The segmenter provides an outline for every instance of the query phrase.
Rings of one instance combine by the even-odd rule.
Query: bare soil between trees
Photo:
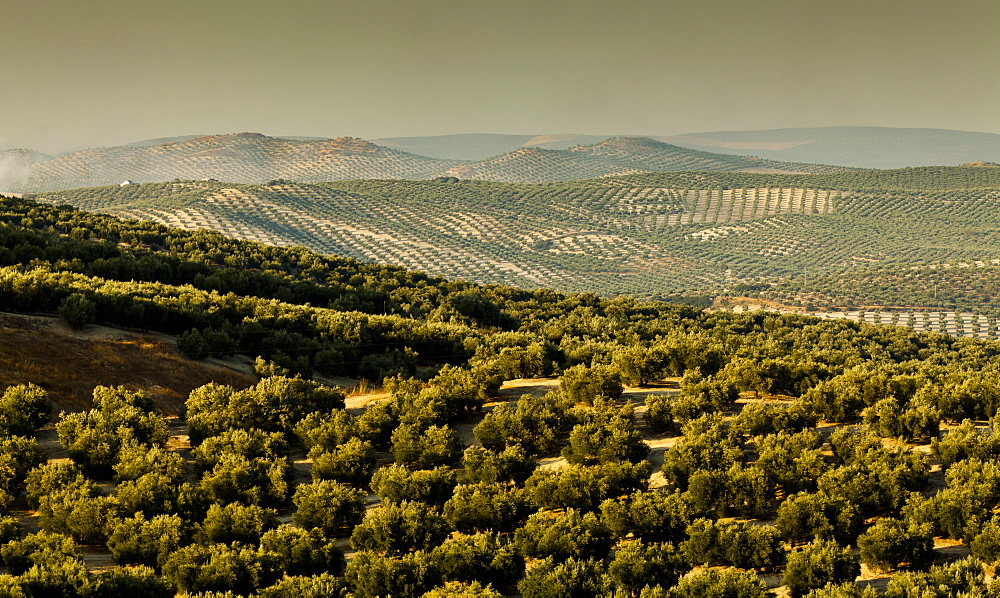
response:
[[[665,452],[682,439],[677,433],[654,434],[645,421],[645,398],[651,395],[674,395],[680,393],[680,378],[672,378],[647,387],[627,387],[619,402],[632,402],[635,406],[636,425],[650,449],[648,457],[654,472],[649,481],[650,490],[669,485],[660,470]],[[482,413],[458,420],[452,425],[466,445],[477,444],[473,430],[485,414],[501,404],[515,401],[525,394],[540,396],[559,388],[558,378],[510,380],[504,383],[495,400],[485,404]],[[167,421],[170,435],[166,448],[182,455],[189,464],[193,463],[187,423],[175,416],[168,416]],[[70,458],[59,442],[55,427],[49,426],[38,431],[36,435],[39,446],[50,462],[66,461]],[[960,541],[935,537],[935,562],[952,561],[969,555],[969,548]],[[82,546],[84,562],[92,572],[99,573],[116,565],[104,546]],[[19,519],[23,534],[32,533],[39,529],[37,512],[29,510],[22,492],[12,507],[12,514]],[[358,413],[373,403],[389,399],[389,393],[375,391],[347,397],[347,411]],[[311,461],[300,448],[291,455],[294,474],[293,485],[310,482]],[[756,396],[752,393],[743,393],[733,409],[723,417],[731,421],[747,404],[760,402],[773,403],[787,403],[792,397]],[[861,574],[856,581],[861,585],[884,590],[892,574],[872,570],[863,564]],[[932,465],[929,491],[944,487],[944,478],[940,465],[926,446],[910,446],[906,448],[927,454]],[[790,596],[779,573],[762,573],[758,575],[779,598]],[[568,462],[559,455],[539,459],[540,467],[554,469],[568,467]],[[337,542],[348,560],[354,556],[348,538]],[[109,494],[114,492],[115,484],[112,480],[97,480],[102,491]],[[379,497],[370,491],[366,498],[366,508],[370,510],[380,504]],[[826,439],[837,426],[820,421],[818,428]],[[378,453],[378,466],[393,463],[392,454],[383,451]],[[291,522],[291,510],[279,509],[279,520],[286,523]],[[90,334],[106,338],[114,332],[98,331]],[[833,456],[828,443],[823,446],[824,453]],[[759,520],[759,524],[773,524],[774,520]],[[192,466],[189,481],[196,481]]]

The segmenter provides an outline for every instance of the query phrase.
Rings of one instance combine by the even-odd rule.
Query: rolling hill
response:
[[[781,301],[834,307],[865,304],[902,305],[899,293],[886,291],[866,299],[842,294],[834,283],[878,269],[936,268],[935,264],[981,264],[980,274],[1000,268],[994,258],[1000,257],[1000,169],[973,167],[929,167],[914,169],[786,175],[764,173],[694,172],[623,175],[575,182],[518,184],[478,181],[349,181],[311,184],[276,181],[267,186],[198,181],[87,189],[37,194],[39,200],[187,228],[211,228],[235,237],[280,245],[301,245],[323,253],[412,268],[471,281],[605,294],[669,295],[763,294],[779,292]],[[954,292],[945,303],[943,293],[921,295],[917,307],[946,306],[1000,312],[1000,297],[964,290],[965,269],[951,268]],[[793,281],[805,277],[808,289]]]
[[[647,137],[677,146],[709,152],[758,157],[778,161],[830,164],[861,168],[896,168],[930,165],[959,165],[975,161],[1000,161],[1000,135],[995,134],[938,129],[873,127],[821,127],[739,131],[717,131],[665,136],[648,132]],[[525,148],[548,149],[569,149],[574,147],[597,144],[615,136],[602,136],[571,134],[559,135],[523,135],[461,134],[454,135],[375,139],[374,143],[413,153],[440,158],[462,160],[480,160]]]
[[[376,144],[416,154],[443,159],[470,160],[481,160],[528,147],[543,149],[567,149],[582,145],[590,145],[599,143],[614,136],[604,136],[569,134],[543,135],[521,135],[474,133],[434,136],[381,138],[372,140]]]
[[[28,177],[34,167],[52,158],[51,156],[27,149],[13,149],[0,151],[0,189],[14,188]]]
[[[538,135],[467,134],[423,137],[382,138],[371,142],[353,138],[271,137],[256,133],[168,137],[145,140],[108,148],[94,148],[52,156],[22,149],[0,151],[0,191],[33,192],[116,184],[123,181],[158,182],[212,178],[237,183],[262,183],[275,179],[315,182],[360,179],[429,179],[442,176],[509,182],[536,183],[575,180],[636,173],[687,170],[717,170],[782,173],[797,172],[827,172],[844,168],[891,168],[1000,162],[1000,135],[947,130],[864,127],[831,127],[749,131],[709,132],[674,136],[619,137],[570,134]]]
[[[117,184],[127,180],[141,183],[170,181],[176,179],[214,179],[237,183],[262,183],[276,179],[312,182],[360,179],[428,179],[443,176],[512,182],[536,183],[593,178],[611,175],[674,170],[731,170],[787,172],[824,172],[838,169],[816,165],[785,163],[687,149],[644,138],[611,138],[594,145],[561,150],[526,148],[478,161],[447,160],[416,155],[354,138],[324,139],[296,139],[269,137],[255,132],[185,138],[159,143],[155,140],[110,148],[89,149],[53,157],[22,153],[11,154],[18,165],[5,179],[5,190],[27,192]]]
[[[566,150],[523,148],[496,157],[452,167],[444,175],[465,179],[523,183],[545,183],[651,172],[696,171],[730,171],[787,173],[832,172],[841,168],[812,164],[779,162],[686,149],[647,138],[615,137],[593,145],[576,147]]]
[[[262,182],[276,178],[292,178],[305,181],[317,181],[353,178],[422,178],[431,176],[448,167],[450,163],[383,148],[369,142],[352,138],[300,141],[269,137],[256,133],[242,133],[230,135],[212,135],[148,146],[124,146],[86,150],[63,155],[36,164],[25,179],[11,190],[59,189],[96,185],[117,184],[127,179],[137,182],[214,178],[240,182]]]

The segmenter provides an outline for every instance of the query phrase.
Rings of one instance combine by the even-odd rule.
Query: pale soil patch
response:
[[[174,416],[165,418],[167,424],[169,436],[165,447],[169,450],[181,453],[186,459],[192,447],[189,434],[189,427],[186,422],[178,417]]]
[[[383,392],[347,397],[345,400],[345,408],[353,412],[356,410],[362,410],[370,405],[390,398],[390,394]]]
[[[873,587],[883,593],[891,577],[891,572],[881,572],[870,569],[863,561],[861,564],[861,573],[855,580],[860,587]]]
[[[88,545],[82,547],[82,554],[84,562],[91,573],[96,574],[105,572],[113,568],[117,565],[106,547],[98,545]]]
[[[680,390],[680,378],[667,378],[659,383],[640,387],[625,387],[621,399],[630,401],[636,405],[636,413],[640,412],[645,413],[645,402],[646,398],[652,395],[667,395],[671,396],[679,394]]]
[[[473,432],[474,429],[482,419],[481,415],[477,414],[458,421],[453,422],[450,426],[453,431],[455,431],[466,447],[479,444]]]
[[[39,447],[46,456],[50,462],[65,461],[69,460],[68,454],[59,442],[57,433],[54,427],[46,427],[36,432],[36,439]]]
[[[957,560],[971,555],[970,547],[961,540],[946,538],[934,538],[935,562]]]
[[[768,588],[772,591],[775,598],[791,598],[791,593],[787,586],[783,585],[783,575],[779,573],[772,573],[770,574],[758,574],[758,578],[766,584]]]
[[[538,378],[534,379],[519,379],[506,381],[503,383],[499,392],[499,398],[509,400],[517,400],[524,394],[530,394],[537,397],[543,396],[549,392],[554,391],[559,389],[559,383],[558,379],[550,378]]]
[[[649,489],[662,489],[670,484],[661,470],[663,465],[665,452],[674,446],[681,440],[680,436],[663,438],[645,438],[646,444],[650,446],[650,452],[647,458],[651,465],[653,472],[649,481]]]
[[[569,464],[564,457],[558,456],[556,457],[538,458],[538,469],[545,470],[555,471],[567,468]]]

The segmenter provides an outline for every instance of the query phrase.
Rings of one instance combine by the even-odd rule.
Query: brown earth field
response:
[[[16,384],[33,383],[46,389],[53,404],[53,415],[63,411],[77,411],[89,408],[93,389],[96,385],[121,386],[146,392],[153,400],[157,411],[165,415],[176,415],[191,390],[212,381],[240,388],[252,386],[257,381],[247,365],[236,360],[223,361],[219,360],[192,361],[177,350],[175,340],[168,336],[93,325],[77,332],[69,328],[61,318],[55,317],[1,313],[0,318],[0,389]]]

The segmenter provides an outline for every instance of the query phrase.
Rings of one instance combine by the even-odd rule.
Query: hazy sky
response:
[[[366,138],[481,132],[533,134],[564,133],[673,135],[700,131],[843,125],[946,128],[1000,133],[1000,3],[996,0],[615,0],[350,0],[219,1],[207,0],[0,0],[0,119],[0,147],[31,147],[48,152],[182,134],[257,131],[274,135],[352,136]]]

